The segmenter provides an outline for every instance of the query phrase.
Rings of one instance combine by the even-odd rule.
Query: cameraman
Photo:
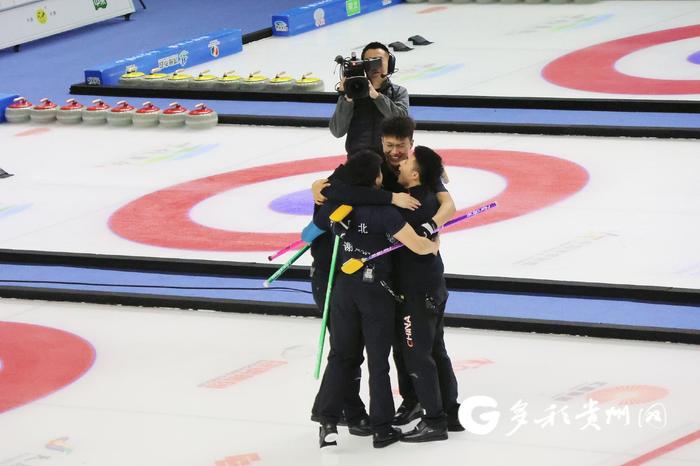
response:
[[[371,72],[368,77],[369,85],[369,98],[354,99],[348,98],[344,93],[345,76],[338,85],[338,91],[342,94],[339,98],[336,107],[329,124],[331,132],[337,139],[347,134],[345,146],[347,155],[363,149],[369,149],[382,154],[381,131],[381,125],[384,119],[397,116],[408,116],[409,98],[407,90],[403,87],[392,83],[389,79],[390,74],[394,72],[395,59],[386,46],[379,42],[371,42],[364,47],[361,56],[362,60],[381,58],[381,67]]]

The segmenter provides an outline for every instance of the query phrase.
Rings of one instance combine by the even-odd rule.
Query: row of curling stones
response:
[[[150,89],[157,88],[210,90],[212,89],[257,92],[324,91],[324,82],[319,78],[313,77],[311,72],[304,74],[301,78],[296,80],[285,72],[280,72],[271,79],[257,71],[251,73],[246,77],[239,76],[233,71],[228,71],[220,77],[210,74],[209,70],[204,70],[196,76],[185,74],[182,69],[177,70],[170,74],[162,73],[159,68],[154,68],[150,74],[144,74],[132,66],[119,79],[119,86],[138,88],[146,88]]]
[[[25,97],[18,97],[5,109],[5,117],[9,123],[20,123],[30,121],[41,123],[49,123],[55,120],[65,124],[77,124],[81,122],[90,125],[98,125],[106,123],[115,126],[124,126],[133,125],[137,127],[151,127],[159,125],[166,127],[176,127],[185,125],[194,128],[208,128],[218,125],[218,114],[201,102],[191,111],[176,102],[171,103],[168,108],[162,110],[150,102],[144,102],[141,108],[137,109],[124,101],[119,102],[112,108],[100,99],[93,100],[93,105],[88,107],[81,104],[74,99],[68,99],[66,105],[60,107],[53,102],[46,98],[41,99],[41,104],[33,105]]]

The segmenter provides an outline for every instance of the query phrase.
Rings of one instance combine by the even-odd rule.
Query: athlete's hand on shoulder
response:
[[[313,182],[311,189],[314,201],[316,205],[321,205],[328,199],[320,193],[321,191],[328,186],[331,186],[327,179],[321,179]]]
[[[392,193],[392,199],[391,203],[397,207],[412,210],[416,210],[421,205],[419,201],[407,193]]]

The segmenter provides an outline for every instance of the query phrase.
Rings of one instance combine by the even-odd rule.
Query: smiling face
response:
[[[399,166],[400,162],[407,159],[411,150],[413,144],[413,140],[407,137],[403,138],[388,135],[384,135],[382,139],[383,152],[390,166],[396,170]]]
[[[408,157],[401,161],[398,166],[398,183],[405,188],[409,188],[420,185],[420,175],[418,171],[417,162],[412,152]]]

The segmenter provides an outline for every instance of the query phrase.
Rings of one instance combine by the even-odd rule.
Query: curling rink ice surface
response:
[[[32,250],[267,263],[267,256],[300,237],[299,233],[310,219],[312,203],[308,187],[344,160],[342,142],[331,137],[327,129],[221,126],[208,131],[122,128],[26,124],[0,126],[0,167],[16,175],[0,181],[0,243],[4,249]],[[436,148],[445,159],[450,181],[447,185],[461,213],[495,200],[499,207],[466,221],[442,236],[441,248],[448,273],[472,275],[691,288],[700,289],[700,195],[698,145],[696,140],[674,140],[416,132],[416,143]]]
[[[399,41],[415,49],[405,52],[395,52],[398,71],[392,78],[394,82],[406,86],[411,94],[491,96],[604,98],[628,98],[697,100],[700,90],[697,80],[700,72],[700,4],[696,1],[631,1],[623,0],[580,4],[553,5],[547,4],[403,4],[292,37],[274,37],[247,44],[243,52],[209,62],[186,70],[195,75],[207,68],[218,75],[234,69],[241,77],[258,70],[270,78],[283,70],[296,78],[309,71],[324,80],[326,91],[331,91],[339,80],[333,60],[337,55],[349,56],[352,51],[360,52],[369,39],[388,44]],[[407,38],[419,34],[434,43],[415,47]]]
[[[0,303],[0,466],[240,466],[335,465],[622,466],[697,466],[700,462],[699,346],[447,328],[446,341],[459,382],[460,416],[471,432],[451,433],[448,441],[420,445],[398,444],[377,451],[367,438],[352,437],[341,427],[338,449],[320,452],[316,426],[307,419],[319,383],[313,379],[320,319],[2,299]],[[15,176],[0,180],[0,249],[266,263],[268,255],[298,238],[312,211],[309,185],[344,161],[343,139],[333,139],[327,129],[223,126],[204,131],[23,124],[0,124],[0,167]],[[697,140],[416,132],[415,142],[437,149],[444,157],[450,179],[447,185],[461,213],[495,200],[499,206],[443,234],[440,247],[449,274],[700,289],[700,161]],[[335,81],[333,57],[359,50],[369,38],[391,43],[419,33],[435,43],[396,55],[400,72],[393,77],[413,94],[698,100],[700,60],[700,1],[607,1],[584,5],[502,5],[406,4],[291,38],[269,38],[246,45],[245,52],[189,70],[263,72],[269,76],[283,70],[296,77],[312,70],[331,90]]]
[[[372,448],[370,438],[353,437],[341,426],[338,449],[320,452],[317,443],[317,426],[307,419],[318,384],[312,377],[320,320],[313,319],[11,300],[4,300],[0,310],[0,393],[0,464],[4,466],[37,465],[180,465],[184,466],[293,465],[378,465],[432,464],[449,465],[692,466],[700,462],[700,406],[697,402],[699,352],[698,346],[447,328],[446,340],[459,383],[460,400],[474,409],[460,411],[462,422],[469,423],[473,432],[451,433],[448,441],[414,445],[396,444],[381,450]],[[362,398],[368,399],[365,379]]]

